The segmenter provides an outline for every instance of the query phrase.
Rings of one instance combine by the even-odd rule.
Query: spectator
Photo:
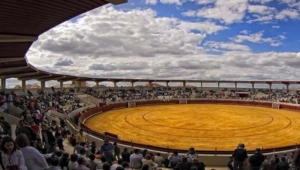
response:
[[[50,163],[51,161],[51,167],[47,170],[62,170],[60,166],[59,165],[59,158],[55,157],[52,157]]]
[[[186,155],[188,159],[189,162],[192,162],[193,159],[197,159],[198,158],[198,154],[197,153],[193,147],[191,147],[187,153]]]
[[[10,137],[4,137],[1,144],[1,151],[2,149],[1,157],[3,166],[7,169],[12,169],[27,170],[27,167],[26,167],[24,158],[22,152],[18,149],[16,144],[14,140]]]
[[[10,124],[10,123],[7,122],[4,117],[1,116],[0,119],[1,124],[3,131],[4,134],[6,134],[11,137],[12,135],[12,128]]]
[[[286,160],[285,157],[281,157],[280,161],[277,165],[276,170],[289,170],[289,165]]]
[[[129,153],[127,148],[124,148],[124,150],[121,154],[122,158],[125,162],[130,162],[130,153]]]
[[[114,147],[114,157],[113,155],[114,159],[118,158],[116,159],[120,159],[120,148],[118,147],[116,142],[115,141],[113,145]]]
[[[106,139],[105,138],[104,143],[101,147],[101,151],[102,153],[106,158],[109,164],[112,164],[112,162],[114,159],[112,154],[114,146],[113,148],[113,145]]]
[[[189,169],[194,170],[205,170],[205,166],[206,167],[204,163],[199,161],[198,159],[193,159],[191,166],[191,168]]]
[[[148,165],[150,170],[153,170],[157,168],[157,166],[151,159],[151,158],[150,154],[145,155],[145,158],[143,159],[142,160],[143,167],[145,165]]]
[[[98,165],[95,161],[95,155],[94,154],[90,154],[89,157],[88,163],[87,163],[90,170],[96,170],[97,169],[97,165]]]
[[[261,152],[260,148],[257,148],[255,154],[250,157],[249,161],[251,168],[251,170],[259,170],[265,158],[261,153]]]
[[[44,157],[38,150],[33,147],[32,148],[29,144],[29,140],[26,135],[21,133],[21,134],[18,135],[16,139],[16,143],[20,148],[25,160],[25,164],[28,169],[31,170],[39,170],[47,168],[47,163]]]
[[[55,143],[56,141],[54,136],[50,130],[49,131],[46,125],[42,125],[42,136],[43,144],[45,144],[45,148],[49,148],[51,143]]]
[[[81,146],[85,146],[86,144],[87,139],[86,135],[81,128],[79,132],[76,136],[76,142],[79,142]]]
[[[77,163],[78,157],[78,155],[76,154],[72,154],[70,158],[70,160],[68,164],[68,169],[71,170],[75,170],[78,166],[78,161]]]
[[[161,157],[160,153],[157,153],[155,157],[154,158],[154,163],[156,163],[158,167],[161,167],[163,164],[163,160],[164,160],[162,156]]]
[[[118,160],[113,162],[113,165],[111,166],[111,170],[115,170],[119,167],[122,167],[122,164],[123,160],[121,159]]]
[[[167,167],[171,167],[172,168],[176,166],[176,164],[180,161],[181,157],[178,153],[179,152],[175,151],[170,155],[168,157],[169,162]]]
[[[243,166],[246,159],[248,157],[247,152],[245,149],[245,145],[243,144],[239,144],[237,149],[235,149],[234,153],[232,155],[234,162],[234,170],[243,170]]]
[[[78,161],[78,168],[77,166],[76,170],[89,170],[91,169],[87,168],[87,162],[85,158],[83,157],[79,157],[77,163]]]
[[[61,159],[60,160],[60,165],[61,169],[68,168],[69,160],[70,162],[69,158],[69,154],[67,153],[63,153],[63,155]]]
[[[30,141],[34,141],[37,140],[37,135],[33,130],[31,127],[25,125],[25,124],[24,120],[20,120],[19,122],[19,126],[16,130],[16,136],[17,136],[22,133],[26,135]]]
[[[136,169],[140,169],[142,166],[142,159],[139,155],[139,150],[137,149],[135,149],[133,154],[131,155],[130,156],[130,164],[131,168]]]

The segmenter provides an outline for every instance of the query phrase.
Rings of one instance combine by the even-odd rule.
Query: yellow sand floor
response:
[[[190,147],[194,147],[199,150],[213,150],[216,148],[219,150],[231,150],[235,149],[238,143],[244,143],[247,149],[251,150],[258,147],[271,148],[282,146],[294,145],[299,142],[300,134],[300,113],[291,111],[259,107],[231,105],[193,104],[187,105],[165,105],[138,107],[115,110],[99,114],[87,120],[85,124],[93,130],[101,133],[105,131],[119,135],[123,140],[152,145],[181,149],[187,149]]]

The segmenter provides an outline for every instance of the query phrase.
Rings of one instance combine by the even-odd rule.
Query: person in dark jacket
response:
[[[289,170],[289,168],[290,168],[288,163],[285,158],[286,157],[281,157],[281,159],[279,163],[277,165],[276,170]]]
[[[250,165],[250,169],[253,170],[259,170],[262,164],[262,163],[265,159],[266,158],[262,155],[261,150],[260,148],[257,148],[255,154],[250,157],[249,161]]]
[[[233,170],[233,158],[231,157],[229,157],[229,162],[228,160],[227,167],[231,170]]]
[[[190,170],[191,166],[191,163],[187,161],[189,160],[185,157],[183,157],[181,162],[178,162],[176,166],[175,167],[179,168],[181,170]]]
[[[11,137],[12,135],[12,128],[10,124],[6,121],[4,117],[0,117],[0,122],[2,123],[3,133],[4,133]]]
[[[190,169],[190,170],[194,170],[192,169],[197,170],[205,170],[205,166],[206,167],[204,163],[199,161],[197,158],[194,158],[192,161],[192,163]]]
[[[243,170],[243,165],[248,156],[247,153],[247,151],[245,149],[245,145],[243,144],[239,144],[237,149],[235,149],[234,153],[232,155],[234,163],[234,170]]]
[[[124,162],[130,162],[130,153],[129,153],[127,148],[124,148],[124,150],[121,154],[122,158]]]
[[[50,130],[49,131],[46,125],[42,125],[42,140],[45,145],[45,148],[48,148],[49,147],[51,143],[55,143],[56,141],[56,140],[54,136]]]

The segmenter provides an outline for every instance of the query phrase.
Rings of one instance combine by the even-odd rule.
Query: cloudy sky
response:
[[[116,6],[110,5],[96,9],[81,15],[60,25],[41,35],[31,48],[27,55],[30,62],[37,67],[50,72],[93,77],[99,77],[175,79],[265,80],[299,80],[298,76],[300,71],[300,36],[298,32],[300,27],[300,0],[129,0],[127,4]]]

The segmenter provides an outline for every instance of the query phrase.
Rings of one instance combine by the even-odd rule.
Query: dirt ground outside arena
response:
[[[300,113],[291,111],[260,107],[232,105],[210,104],[189,104],[187,105],[166,105],[148,106],[129,108],[105,112],[92,117],[85,122],[86,126],[95,131],[103,133],[104,131],[119,135],[121,139],[149,145],[173,148],[178,149],[186,149],[193,147],[197,150],[223,150],[227,151],[235,149],[239,143],[244,143],[247,149],[251,150],[262,147],[266,149],[299,144],[300,132]]]

